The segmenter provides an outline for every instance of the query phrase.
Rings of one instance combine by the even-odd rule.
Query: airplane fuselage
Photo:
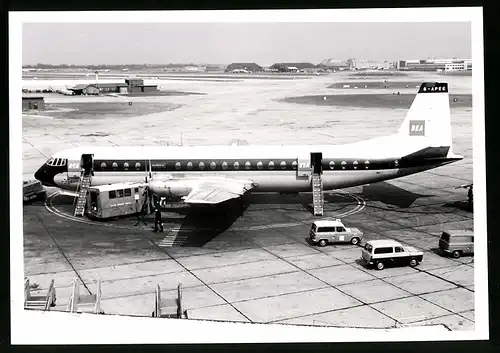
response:
[[[94,147],[65,150],[52,156],[58,163],[54,166],[45,165],[34,175],[46,185],[56,186],[62,189],[76,190],[80,175],[82,154],[92,154],[92,185],[96,186],[124,182],[144,182],[147,176],[157,179],[181,179],[188,187],[191,180],[195,181],[205,177],[218,177],[239,180],[252,180],[256,185],[252,192],[304,192],[311,191],[311,173],[316,172],[321,174],[324,190],[338,189],[396,178],[434,168],[453,161],[447,158],[447,149],[432,149],[423,153],[417,158],[407,158],[403,146],[396,152],[391,143],[380,144],[376,150],[366,151],[363,143],[341,146],[237,146],[159,147]]]

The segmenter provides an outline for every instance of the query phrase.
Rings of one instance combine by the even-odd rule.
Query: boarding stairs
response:
[[[25,289],[24,308],[28,309],[41,309],[45,311],[50,311],[50,307],[55,306],[56,298],[56,294],[54,284],[54,280],[51,281],[49,288],[46,295],[31,295],[31,285],[29,279],[25,278]]]
[[[323,216],[324,206],[323,183],[321,176],[319,173],[314,173],[312,176],[312,181],[313,203],[313,207],[314,215],[317,216]]]
[[[166,300],[162,300],[160,287],[158,284],[155,292],[154,305],[154,311],[152,312],[152,316],[158,318],[179,318],[177,319],[187,318],[187,310],[183,310],[182,295],[182,286],[180,283],[177,288],[177,298],[170,298]]]
[[[83,313],[104,314],[104,311],[101,309],[100,304],[102,295],[101,286],[101,281],[99,276],[97,282],[96,294],[80,295],[80,288],[77,277],[73,283],[73,288],[71,296],[68,302],[67,309],[70,313]]]
[[[76,203],[74,209],[74,216],[78,216],[80,217],[84,216],[86,203],[87,199],[87,193],[91,183],[91,173],[85,174],[83,172],[77,189],[78,194],[76,198]]]

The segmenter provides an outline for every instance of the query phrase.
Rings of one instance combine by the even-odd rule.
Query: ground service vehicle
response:
[[[370,265],[374,265],[378,270],[382,270],[386,266],[404,266],[409,265],[413,267],[417,266],[423,259],[423,252],[409,246],[402,246],[399,242],[392,240],[374,240],[366,243],[362,251],[362,255],[361,257],[364,262]]]
[[[27,202],[36,199],[45,199],[46,193],[45,189],[43,187],[41,182],[37,180],[29,180],[27,181],[23,181],[23,202]]]
[[[147,186],[143,183],[119,183],[92,187],[88,188],[87,203],[87,216],[90,218],[104,219],[116,217],[120,217],[139,213],[143,211],[143,207],[147,200]]]
[[[358,244],[363,237],[363,233],[357,228],[346,228],[340,219],[333,221],[327,220],[314,222],[310,230],[310,238],[312,242],[321,246],[325,246],[329,243],[348,242],[354,245]]]
[[[463,255],[467,254],[474,255],[474,235],[473,231],[469,230],[449,230],[443,232],[439,241],[439,248],[447,254],[451,254],[454,258],[458,258]]]

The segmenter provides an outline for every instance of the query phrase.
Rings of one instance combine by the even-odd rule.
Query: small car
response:
[[[390,265],[395,266],[404,266],[409,265],[413,267],[417,266],[423,259],[423,252],[416,249],[410,246],[404,246],[398,242],[393,240],[373,240],[367,242],[362,250],[361,258],[366,264],[375,266],[378,270],[382,270],[386,266]]]
[[[473,255],[474,253],[474,234],[472,230],[450,230],[446,231],[443,231],[439,240],[439,249],[446,254],[450,255],[455,258],[459,258],[461,256],[466,254]]]
[[[345,227],[341,220],[338,219],[333,221],[327,220],[313,222],[309,233],[310,239],[312,242],[321,246],[325,246],[330,243],[350,243],[356,246],[363,238],[363,232],[356,228],[349,228]]]

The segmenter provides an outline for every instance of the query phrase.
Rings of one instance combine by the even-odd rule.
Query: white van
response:
[[[363,239],[363,233],[357,228],[346,228],[340,219],[332,221],[327,220],[321,221],[314,221],[310,230],[310,239],[312,242],[321,246],[325,246],[330,243],[347,243],[349,242],[354,245],[358,244]]]

